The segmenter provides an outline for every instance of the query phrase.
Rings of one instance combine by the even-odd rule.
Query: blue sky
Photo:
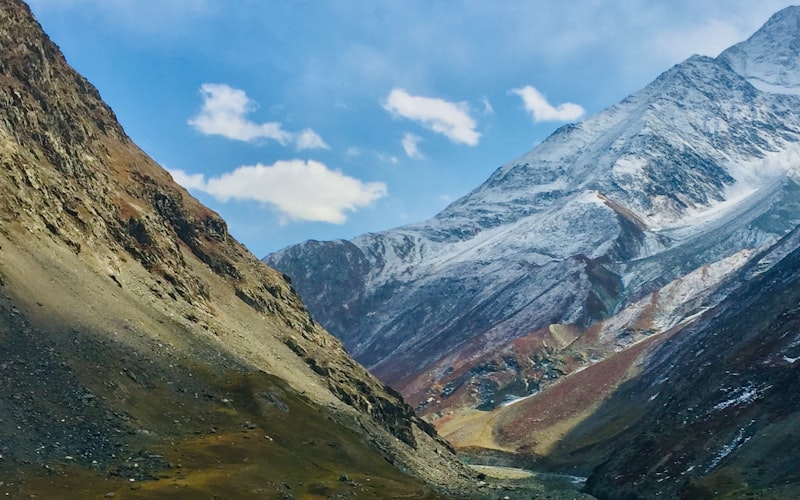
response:
[[[273,1],[248,0],[30,0],[32,11],[72,65],[97,87],[133,140],[203,202],[224,216],[232,234],[258,256],[309,239],[347,238],[426,219],[483,182],[499,166],[528,151],[558,127],[596,113],[644,86],[659,74],[694,53],[716,56],[724,48],[749,36],[774,12],[793,2],[774,0],[695,0],[447,1],[313,0]]]

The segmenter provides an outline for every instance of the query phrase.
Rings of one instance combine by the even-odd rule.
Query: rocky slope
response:
[[[289,497],[293,495],[435,495],[431,485],[458,488],[472,481],[470,473],[456,460],[449,446],[392,391],[348,357],[340,342],[313,321],[285,276],[263,265],[228,234],[225,222],[186,193],[165,172],[130,141],[94,87],[72,70],[20,0],[0,0],[0,343],[0,491],[7,495],[86,498],[107,493],[140,497]]]
[[[565,441],[608,450],[604,460],[591,474],[586,489],[602,498],[652,497],[656,494],[689,498],[718,497],[796,498],[800,493],[800,473],[797,468],[798,424],[800,420],[800,401],[797,397],[800,381],[800,337],[797,332],[800,321],[800,235],[795,231],[768,253],[746,267],[734,278],[736,290],[692,325],[680,330],[644,358],[638,375],[620,387],[593,416],[582,423]],[[776,259],[766,272],[763,263]]]
[[[692,315],[724,279],[800,223],[800,97],[790,91],[796,84],[800,7],[780,11],[754,36],[715,58],[695,56],[665,72],[647,87],[581,124],[564,126],[531,152],[499,168],[485,183],[428,221],[346,241],[306,242],[268,256],[263,260],[289,275],[315,318],[342,340],[350,353],[425,412],[439,416],[460,407],[490,409],[507,401],[534,394],[553,380],[651,335],[665,332]]]

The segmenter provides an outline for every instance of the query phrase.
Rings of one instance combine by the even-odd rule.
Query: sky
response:
[[[732,44],[746,39],[774,13],[793,2],[777,0],[474,0],[453,1],[435,0],[28,0],[34,14],[70,64],[92,82],[115,113],[130,137],[192,194],[227,220],[230,233],[259,257],[297,242],[354,237],[428,219],[481,184],[495,169],[529,151],[560,126],[586,118],[634,93],[667,69],[694,54],[714,56]]]

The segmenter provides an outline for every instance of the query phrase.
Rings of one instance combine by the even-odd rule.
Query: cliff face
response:
[[[172,181],[169,175],[131,142],[93,86],[71,69],[21,1],[1,0],[0,5],[0,351],[0,374],[7,389],[0,394],[0,477],[21,479],[55,471],[51,482],[75,485],[84,477],[120,479],[105,486],[112,490],[130,479],[176,477],[168,465],[194,461],[193,469],[181,468],[185,486],[208,492],[240,479],[244,483],[265,470],[256,467],[231,469],[231,480],[206,482],[213,461],[208,454],[225,434],[258,434],[259,440],[231,448],[217,458],[226,467],[245,460],[270,462],[275,484],[296,487],[314,476],[331,493],[354,487],[337,479],[347,466],[373,472],[403,491],[422,491],[426,488],[399,470],[420,478],[456,484],[467,476],[444,442],[395,394],[348,357],[341,344],[313,321],[287,279],[260,262],[228,234],[225,222]],[[349,461],[337,463],[336,450],[346,452]],[[287,453],[293,460],[270,460]]]

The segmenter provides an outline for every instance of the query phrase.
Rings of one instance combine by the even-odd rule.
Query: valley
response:
[[[800,6],[780,10],[753,36],[713,57],[692,56],[619,103],[580,122],[563,126],[531,151],[499,167],[485,182],[429,220],[347,240],[303,242],[258,259],[231,235],[221,216],[201,203],[130,139],[95,87],[73,69],[21,0],[0,0],[0,428],[0,495],[25,498],[713,498],[795,498],[800,496],[800,474],[796,466],[800,341]]]

